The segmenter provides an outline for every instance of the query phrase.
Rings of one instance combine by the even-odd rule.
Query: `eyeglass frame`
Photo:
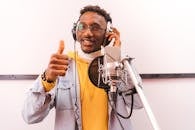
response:
[[[95,23],[94,23],[90,25],[88,25],[82,22],[78,22],[77,25],[76,30],[80,32],[84,32],[89,29],[91,32],[96,33],[102,31],[106,31],[106,29],[103,29],[99,24]],[[81,28],[80,25],[85,25],[85,27],[81,29],[79,28]]]

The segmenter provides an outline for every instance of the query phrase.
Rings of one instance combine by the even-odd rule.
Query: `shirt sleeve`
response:
[[[136,93],[136,89],[135,86],[134,86],[132,81],[129,75],[126,76],[128,77],[126,81],[128,81],[124,84],[121,84],[120,91],[121,89],[121,96],[123,97],[124,101],[128,107],[131,107],[132,101],[132,97],[133,99],[133,108],[138,109],[142,108],[143,106],[142,102],[137,92]],[[141,85],[142,84],[142,80],[141,77],[138,76],[138,81]]]
[[[54,88],[56,81],[51,83],[49,83],[46,81],[44,81],[41,79],[42,84],[46,92],[48,92]]]
[[[48,92],[46,92],[44,86],[43,87],[41,76],[39,76],[36,80],[33,85],[28,91],[24,103],[22,111],[22,116],[25,122],[27,122],[29,124],[36,123],[42,121],[48,114],[50,110],[54,105],[55,90],[53,89]]]

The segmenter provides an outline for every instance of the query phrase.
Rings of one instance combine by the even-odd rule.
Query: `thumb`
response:
[[[57,52],[58,54],[62,54],[64,50],[65,46],[64,45],[64,41],[62,39],[59,44],[59,47]]]

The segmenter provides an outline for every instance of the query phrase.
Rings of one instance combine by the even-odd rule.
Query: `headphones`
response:
[[[77,39],[76,38],[77,26],[79,22],[79,20],[75,23],[73,23],[73,27],[71,31],[72,33],[73,38],[76,42]],[[112,30],[112,22],[110,21],[107,22],[106,32],[111,32]]]
[[[71,31],[72,33],[73,38],[76,42],[76,30],[77,32],[76,28],[77,30],[77,25],[79,21],[75,22],[77,23],[73,23],[73,27]]]

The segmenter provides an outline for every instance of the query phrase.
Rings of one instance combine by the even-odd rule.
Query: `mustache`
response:
[[[96,42],[97,40],[95,38],[91,37],[85,37],[81,38],[81,41],[85,41]]]

